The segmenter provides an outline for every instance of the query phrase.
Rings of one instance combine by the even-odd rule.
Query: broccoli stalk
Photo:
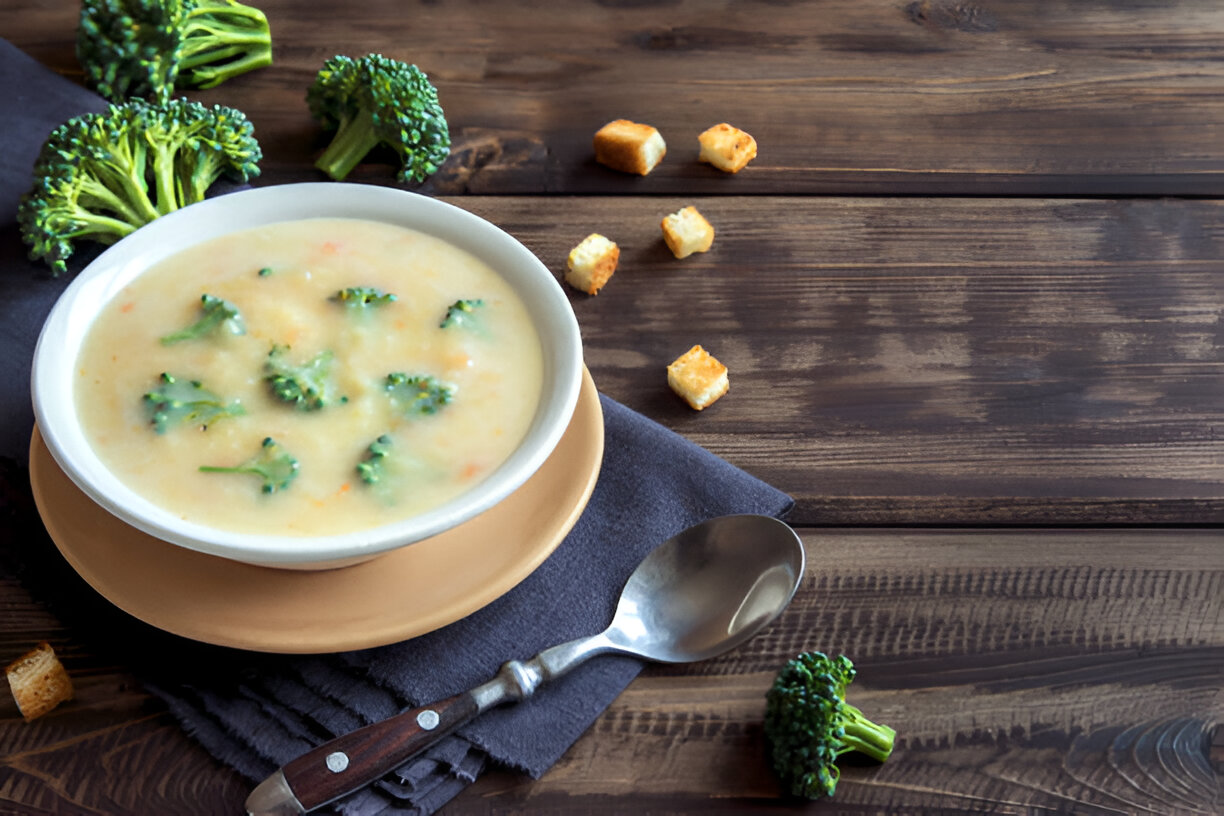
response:
[[[354,117],[346,120],[339,128],[336,135],[316,161],[315,166],[326,173],[334,180],[343,180],[381,140],[375,128],[372,117]]]
[[[194,88],[209,88],[240,74],[272,63],[270,29],[262,11],[232,0],[82,0],[76,50],[88,84],[113,103],[132,98],[149,98],[164,102],[174,96],[176,84]]]
[[[242,415],[246,412],[238,401],[227,402],[214,393],[204,388],[201,382],[179,378],[167,373],[161,373],[157,388],[143,395],[143,400],[149,415],[150,423],[159,434],[178,424],[190,424],[204,428],[218,419]]]
[[[274,396],[302,411],[318,410],[330,404],[334,399],[330,378],[330,371],[333,354],[325,349],[304,363],[298,364],[286,359],[289,346],[273,345],[265,361],[265,378]]]
[[[764,730],[771,747],[773,767],[792,795],[813,799],[834,795],[840,773],[835,761],[844,754],[855,750],[883,763],[890,755],[894,745],[895,729],[872,722],[859,709],[845,701],[846,688],[856,675],[852,662],[844,656],[831,658],[820,652],[804,652],[788,662],[779,673],[767,694]]]
[[[79,239],[111,244],[161,215],[203,199],[209,187],[223,175],[237,181],[248,181],[259,173],[260,150],[249,121],[239,110],[218,105],[210,107],[184,99],[156,105],[137,100],[70,119],[55,129],[43,145],[34,167],[34,183],[18,205],[18,221],[32,260],[44,259],[56,274],[63,273]]]
[[[183,46],[179,68],[180,74],[187,74],[190,88],[211,88],[235,76],[271,64],[272,56],[269,25],[265,15],[259,9],[230,0],[197,0],[183,3],[184,8],[190,6],[183,28]]]
[[[223,326],[232,334],[241,335],[245,333],[245,325],[240,313],[234,305],[223,299],[204,293],[201,298],[201,309],[203,313],[195,323],[180,330],[160,338],[161,344],[168,345],[205,336]]]
[[[327,60],[306,93],[310,113],[321,122],[326,130],[336,130],[335,136],[316,162],[316,166],[335,180],[343,180],[376,145],[385,144],[399,156],[402,164],[397,176],[400,181],[423,181],[445,161],[450,149],[449,129],[434,86],[418,67],[376,54],[355,59],[340,55]]]
[[[198,471],[209,473],[238,473],[258,476],[262,481],[261,489],[263,493],[272,493],[286,489],[298,474],[299,468],[299,461],[282,448],[270,436],[263,440],[260,450],[254,457],[239,465],[231,467],[219,466],[200,466]]]

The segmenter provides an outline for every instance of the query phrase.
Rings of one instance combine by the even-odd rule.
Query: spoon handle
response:
[[[409,710],[353,731],[321,745],[292,760],[256,788],[247,799],[246,808],[252,816],[291,816],[308,812],[357,789],[391,771],[474,717],[480,709],[472,692],[467,691],[434,703]]]
[[[384,775],[491,707],[531,696],[539,685],[567,672],[593,655],[615,650],[604,633],[547,648],[528,661],[511,660],[504,664],[493,679],[469,691],[386,718],[327,742],[294,759],[258,785],[247,798],[246,806],[249,816],[298,816],[328,803]]]

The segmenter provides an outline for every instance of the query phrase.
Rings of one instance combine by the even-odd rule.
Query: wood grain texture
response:
[[[295,798],[305,809],[312,810],[357,790],[400,767],[410,758],[425,751],[476,715],[478,706],[472,694],[462,693],[457,695],[374,722],[315,747],[284,765],[280,770]],[[435,716],[429,727],[423,726],[419,717],[425,713]],[[344,763],[333,769],[330,759],[338,753]]]
[[[792,606],[765,632],[728,655],[690,666],[651,666],[540,781],[499,770],[483,777],[442,812],[457,814],[793,811],[770,771],[761,725],[765,692],[780,664],[800,650],[819,649],[853,655],[860,674],[848,696],[870,716],[898,729],[896,753],[886,764],[846,762],[836,799],[820,807],[821,813],[949,813],[1216,814],[1224,801],[1224,764],[1211,748],[1224,721],[1224,539],[1218,531],[804,531],[809,568]],[[10,583],[0,583],[3,609],[42,622],[31,635],[52,636],[78,686],[78,699],[33,724],[23,723],[12,706],[0,709],[0,801],[11,813],[210,814],[237,812],[250,784],[205,757],[121,670],[108,663],[106,643],[81,643],[49,621]],[[6,631],[3,657],[20,647],[21,636]]]
[[[442,814],[748,813],[1185,815],[1224,813],[1224,262],[1224,68],[1224,6],[1214,0],[1107,2],[1080,0],[747,0],[740,2],[586,0],[570,3],[369,0],[358,5],[258,0],[273,23],[275,65],[189,97],[239,107],[253,119],[265,155],[260,185],[321,179],[310,164],[329,139],[309,117],[304,91],[326,57],[377,51],[421,65],[437,84],[455,137],[451,159],[420,189],[488,217],[521,240],[559,276],[569,249],[594,230],[621,244],[621,268],[597,298],[568,291],[583,332],[587,362],[601,391],[794,495],[810,570],[793,604],[775,625],[734,653],[695,666],[649,667],[541,780],[498,770],[483,776]],[[0,814],[236,814],[252,784],[204,753],[133,677],[135,644],[107,641],[106,619],[59,621],[0,566],[0,664],[46,638],[56,647],[76,684],[77,698],[29,725],[0,693]],[[765,691],[782,662],[805,648],[846,652],[861,670],[850,700],[899,731],[896,754],[886,765],[846,762],[836,800],[809,807],[780,797],[760,731]],[[73,45],[77,3],[9,0],[0,5],[0,34],[60,74],[80,81]],[[646,178],[624,176],[593,163],[590,137],[603,122],[622,116],[657,125],[670,145],[664,162]],[[664,366],[698,341],[731,367],[731,393],[699,414],[666,389]],[[734,177],[696,162],[696,133],[721,120],[746,128],[760,143],[760,157]],[[660,240],[662,215],[695,203],[718,230],[712,251],[677,262]],[[376,153],[350,180],[394,186],[392,163]],[[9,529],[4,548],[28,543]]]
[[[276,183],[316,178],[309,164],[325,142],[304,105],[305,89],[326,57],[377,51],[421,65],[437,83],[454,135],[454,157],[426,189],[442,193],[722,193],[733,183],[736,192],[887,194],[1220,194],[1224,189],[1224,70],[1224,8],[1212,0],[1120,4],[1069,0],[860,0],[648,3],[593,0],[560,4],[367,0],[354,8],[279,0],[263,0],[274,35],[274,65],[191,97],[237,105],[252,117],[265,152],[265,178]],[[0,7],[0,32],[38,59],[69,76],[80,77],[73,49],[77,4],[10,0]],[[668,140],[669,156],[645,179],[620,175],[592,164],[591,136],[600,125],[619,116],[654,123]],[[698,132],[725,120],[754,133],[761,156],[733,180],[696,161]],[[374,183],[394,183],[386,162],[363,166],[353,178]]]
[[[454,201],[511,231],[559,275],[569,249],[594,229],[621,244],[618,272],[597,297],[569,292],[583,332],[586,360],[601,390],[781,488],[798,500],[790,521],[801,524],[1096,523],[1215,523],[1224,519],[1223,377],[1224,241],[1220,202],[1127,200],[827,199],[768,197],[464,198]],[[664,367],[697,342],[730,367],[731,392],[709,409],[693,413],[666,388]],[[717,229],[713,250],[677,262],[663,245],[658,220],[688,202],[696,204]]]

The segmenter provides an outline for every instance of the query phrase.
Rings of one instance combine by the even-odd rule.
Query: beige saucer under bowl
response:
[[[169,544],[136,530],[94,504],[59,468],[35,429],[30,452],[31,481],[36,504],[52,539],[69,564],[102,597],[139,620],[177,635],[221,646],[276,653],[321,653],[375,647],[422,635],[471,614],[517,586],[551,555],[581,516],[594,489],[600,469],[604,445],[603,417],[598,394],[589,374],[584,374],[582,391],[571,422],[552,455],[523,486],[488,511],[434,537],[340,570],[276,570],[203,554]]]

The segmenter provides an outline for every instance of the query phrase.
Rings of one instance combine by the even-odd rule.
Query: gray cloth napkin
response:
[[[506,659],[525,658],[552,644],[601,631],[611,618],[621,586],[638,561],[659,542],[695,522],[730,513],[786,514],[793,502],[786,495],[605,396],[600,397],[605,420],[605,457],[592,499],[572,532],[536,572],[492,604],[439,631],[389,646],[343,654],[308,656],[264,655],[194,643],[150,628],[105,603],[67,566],[45,534],[33,504],[25,465],[33,422],[29,398],[29,368],[39,327],[67,282],[97,251],[79,247],[67,275],[53,279],[43,265],[27,260],[14,218],[19,198],[31,183],[31,169],[40,145],[54,126],[71,116],[105,107],[100,98],[50,71],[0,39],[0,115],[0,336],[5,344],[0,371],[5,387],[0,393],[0,561],[97,651],[113,654],[130,667],[212,754],[254,781],[326,739],[404,709],[454,694],[491,678]],[[639,661],[607,655],[591,661],[521,703],[492,710],[385,779],[334,804],[346,816],[433,813],[493,763],[537,777],[549,768],[641,670]]]

